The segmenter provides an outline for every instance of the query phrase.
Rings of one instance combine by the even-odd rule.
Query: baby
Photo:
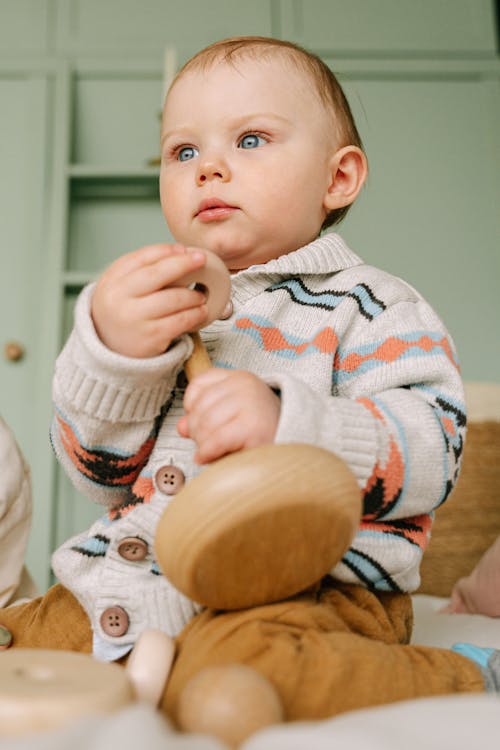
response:
[[[289,720],[330,716],[349,709],[418,696],[485,689],[498,679],[492,661],[482,663],[450,651],[408,646],[412,618],[410,593],[419,586],[419,565],[429,537],[433,511],[446,499],[457,477],[465,427],[463,392],[453,344],[438,316],[413,288],[387,273],[365,264],[336,233],[319,234],[341,220],[362,189],[368,165],[349,106],[335,77],[319,58],[292,44],[266,38],[239,38],[215,43],[191,59],[177,75],[166,100],[162,123],[160,193],[164,215],[177,244],[156,244],[122,256],[82,293],[76,307],[74,328],[58,360],[54,380],[55,417],[51,433],[55,452],[77,488],[107,510],[90,530],[69,540],[53,555],[53,568],[60,582],[38,601],[2,612],[2,622],[14,632],[14,645],[73,648],[111,661],[125,657],[144,628],[156,627],[177,638],[178,655],[162,705],[175,717],[178,695],[188,679],[206,665],[242,662],[253,667],[275,684]],[[268,443],[311,443],[339,454],[355,474],[363,497],[363,518],[349,551],[317,588],[287,601],[229,613],[207,610],[179,593],[162,574],[153,556],[156,522],[174,494],[206,464],[235,451]],[[193,347],[188,332],[203,325],[207,312],[204,293],[176,285],[179,278],[205,264],[204,248],[218,254],[232,274],[232,300],[223,317],[201,331],[215,367],[186,386],[182,368]]]

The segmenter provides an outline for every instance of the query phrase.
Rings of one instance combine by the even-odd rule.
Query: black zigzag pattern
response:
[[[371,321],[386,309],[386,305],[376,297],[368,285],[362,283],[355,285],[351,290],[338,290],[330,289],[316,292],[309,289],[300,277],[294,277],[279,282],[267,288],[266,292],[273,292],[283,289],[288,293],[294,302],[301,305],[317,307],[327,310],[334,310],[344,299],[351,298],[356,302],[360,313],[367,319]]]

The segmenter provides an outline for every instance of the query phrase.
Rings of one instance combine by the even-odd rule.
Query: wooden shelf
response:
[[[106,165],[92,164],[69,164],[67,168],[67,174],[70,179],[75,180],[133,180],[152,180],[159,177],[160,172],[158,166],[132,167],[115,167]]]

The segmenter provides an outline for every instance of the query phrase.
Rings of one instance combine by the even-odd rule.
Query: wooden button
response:
[[[121,557],[129,561],[141,561],[145,559],[148,553],[148,545],[144,540],[138,537],[126,537],[118,544],[118,552]]]
[[[0,650],[5,650],[11,645],[12,641],[12,635],[8,629],[0,624]]]
[[[181,489],[185,482],[185,476],[182,470],[175,466],[171,465],[162,466],[156,473],[155,478],[156,487],[162,494],[169,495],[174,495]]]
[[[123,635],[128,631],[129,625],[129,618],[127,613],[121,606],[114,606],[105,610],[100,617],[100,624],[104,632],[108,635],[114,637],[119,637]]]

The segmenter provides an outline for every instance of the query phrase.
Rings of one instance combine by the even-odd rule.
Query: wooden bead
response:
[[[218,738],[231,748],[236,748],[248,737],[260,729],[284,721],[283,709],[279,696],[270,682],[252,668],[237,664],[224,666],[206,667],[187,683],[179,698],[177,717],[178,725],[185,731],[212,735]]]
[[[1,625],[0,626],[0,650],[5,650],[11,645],[12,641],[12,635],[8,629]]]
[[[175,653],[175,645],[173,639],[160,630],[154,629],[147,629],[141,633],[127,662],[126,669],[127,675],[134,689],[135,698],[140,701],[146,702],[157,708],[162,697],[172,665]]]
[[[361,494],[355,477],[345,463],[333,453],[311,445],[291,444],[258,447],[229,455],[212,464],[183,487],[166,508],[157,526],[155,549],[157,560],[166,577],[184,594],[202,604],[215,609],[238,609],[284,599],[319,581],[341,558],[347,549],[359,524],[361,512]]]

